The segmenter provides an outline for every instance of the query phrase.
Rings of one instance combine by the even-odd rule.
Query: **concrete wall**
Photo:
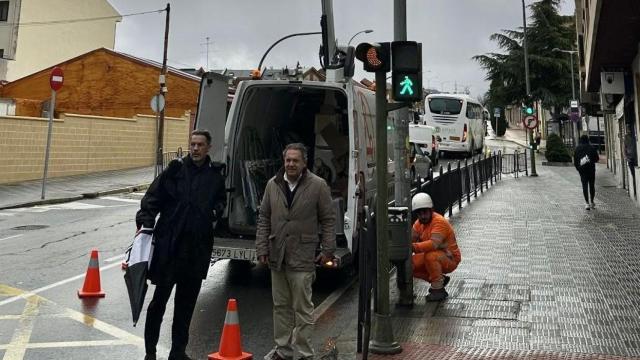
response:
[[[138,115],[133,118],[117,118],[70,114],[62,114],[59,119],[54,119],[48,176],[54,177],[83,174],[104,171],[149,166],[155,162],[155,135],[156,121],[154,116]],[[42,178],[44,165],[48,120],[44,118],[8,116],[0,118],[0,183],[9,183]],[[189,113],[181,118],[165,118],[164,151],[174,151],[179,147],[188,150],[189,122]]]
[[[107,0],[21,0],[20,19],[20,24],[39,22],[49,22],[48,24],[19,26],[15,60],[7,63],[6,80],[12,81],[41,70],[94,49],[103,47],[114,49],[116,24],[121,18]],[[90,21],[49,23],[55,21],[92,18],[98,17],[113,17],[108,19]]]

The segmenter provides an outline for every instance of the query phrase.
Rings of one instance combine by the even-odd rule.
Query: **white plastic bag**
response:
[[[586,165],[590,163],[590,159],[589,159],[588,155],[586,155],[581,158],[579,163],[581,167]]]

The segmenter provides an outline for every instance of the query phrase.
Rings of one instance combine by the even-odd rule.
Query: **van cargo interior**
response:
[[[235,141],[232,145],[234,163],[230,165],[230,180],[235,191],[230,194],[228,218],[230,232],[250,236],[255,235],[258,212],[267,181],[283,167],[282,152],[287,144],[297,142],[304,143],[308,150],[308,158],[307,167],[317,175],[325,179],[330,186],[336,210],[336,230],[338,234],[343,232],[342,221],[347,201],[349,143],[347,98],[344,92],[337,89],[303,86],[299,84],[289,84],[285,86],[255,86],[248,89],[239,107],[239,113],[237,121]]]

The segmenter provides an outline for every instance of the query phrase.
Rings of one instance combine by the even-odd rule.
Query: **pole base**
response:
[[[394,341],[393,334],[392,324],[390,315],[385,315],[374,313],[372,321],[373,320],[372,339],[369,344],[369,349],[372,354],[390,355],[397,354],[403,351],[398,343]]]
[[[538,177],[538,174],[536,173],[532,173],[528,176],[533,177]]]

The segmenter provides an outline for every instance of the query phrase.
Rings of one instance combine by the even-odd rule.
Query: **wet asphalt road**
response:
[[[131,240],[135,227],[133,219],[142,195],[134,193],[56,205],[0,211],[0,360],[40,359],[142,359],[144,355],[143,339],[144,311],[137,328],[132,326],[130,308],[120,266],[123,252]],[[196,358],[206,358],[206,355],[217,350],[226,312],[227,298],[237,298],[244,349],[260,357],[268,352],[272,345],[271,295],[268,268],[225,260],[213,264],[203,285],[192,323],[188,352]],[[82,286],[92,247],[100,250],[101,284],[107,296],[103,299],[79,300],[75,292]],[[319,272],[314,288],[314,303],[318,306],[334,291],[350,284],[352,279],[341,273]],[[172,298],[167,308],[158,351],[161,358],[166,358],[170,345],[170,322],[173,309]],[[317,333],[316,341],[319,347],[330,334]],[[321,318],[316,327],[334,329],[336,324],[325,324]],[[147,304],[154,290],[151,286],[147,295]],[[330,317],[329,322],[336,322],[336,317]],[[37,293],[24,296],[28,292]]]

